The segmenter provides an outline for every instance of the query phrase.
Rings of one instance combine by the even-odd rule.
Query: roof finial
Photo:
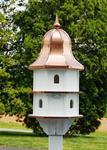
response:
[[[57,13],[56,15],[56,20],[55,18],[54,28],[58,29],[59,27],[60,29],[60,25]]]

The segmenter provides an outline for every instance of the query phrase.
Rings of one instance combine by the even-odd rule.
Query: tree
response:
[[[8,27],[6,27],[7,25],[7,21],[5,16],[1,13],[0,14],[1,29],[0,32],[0,86],[1,84],[0,93],[0,103],[3,109],[4,106],[5,111],[2,112],[4,113],[6,111],[5,106],[5,104],[8,104],[6,97],[6,93],[8,96],[10,89],[11,91],[12,84],[10,80],[11,76],[9,72],[10,71],[7,71],[9,67],[10,67],[13,62],[13,59],[10,58],[9,55],[10,52],[8,48],[6,47],[8,47],[7,44],[8,43],[10,39],[12,34],[10,30],[6,28]]]
[[[16,60],[20,60],[18,66],[20,66],[16,71],[19,69],[22,74],[23,75],[17,74],[17,80],[19,81],[16,86],[20,87],[22,85],[32,88],[31,84],[32,78],[32,73],[27,69],[28,65],[32,63],[36,59],[41,48],[41,43],[44,33],[51,29],[53,22],[55,19],[55,12],[59,15],[61,25],[64,30],[68,32],[72,40],[73,50],[74,55],[79,61],[85,65],[85,70],[81,74],[80,88],[81,92],[80,99],[80,113],[84,115],[84,117],[78,120],[72,128],[71,132],[76,132],[86,134],[84,133],[89,133],[95,131],[98,127],[100,123],[99,119],[104,116],[106,106],[107,98],[107,35],[107,8],[106,10],[107,1],[105,0],[60,0],[62,1],[56,0],[52,0],[48,1],[42,0],[41,1],[37,0],[30,0],[26,10],[23,12],[16,13],[14,16],[14,29],[20,26],[20,30],[17,34],[16,53],[14,57]],[[31,113],[31,106],[27,110],[27,114]]]
[[[16,47],[15,43],[17,39],[16,38],[14,30],[12,30],[13,26],[12,19],[13,19],[12,17],[14,9],[10,6],[13,5],[13,1],[11,0],[10,1],[1,3],[0,5],[1,9],[0,16],[0,28],[1,26],[0,35],[0,114],[8,114],[12,115],[14,114],[19,116],[23,116],[25,114],[28,103],[30,98],[29,94],[31,91],[31,89],[30,88],[23,85],[19,86],[17,78],[17,75],[18,75],[20,82],[21,72],[21,67],[19,65],[19,60],[16,60],[15,55],[16,57]],[[25,101],[28,100],[28,102]],[[20,73],[20,77],[19,76]]]
[[[0,115],[4,114],[5,112],[5,108],[3,103],[0,103]]]

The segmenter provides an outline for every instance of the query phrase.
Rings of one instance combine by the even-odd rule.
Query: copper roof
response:
[[[40,54],[36,61],[29,66],[29,68],[33,70],[33,69],[40,68],[67,68],[72,69],[83,70],[84,68],[84,66],[77,61],[74,57],[72,52],[71,41],[70,37],[69,36],[65,31],[60,28],[60,23],[59,25],[58,17],[56,17],[56,20],[53,26],[53,29],[49,30],[44,36],[43,41],[43,46],[41,50]]]

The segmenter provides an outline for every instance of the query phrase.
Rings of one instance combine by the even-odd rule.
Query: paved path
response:
[[[0,131],[4,131],[7,132],[5,131],[12,132],[21,132],[32,133],[33,131],[32,130],[28,130],[16,129],[12,129],[4,128],[0,128]]]

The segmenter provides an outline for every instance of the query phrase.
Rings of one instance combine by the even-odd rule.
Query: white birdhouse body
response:
[[[34,81],[33,82],[33,91],[34,95],[33,100],[33,113],[35,116],[48,117],[69,117],[78,116],[79,114],[79,71],[77,70],[61,69],[57,69],[53,68],[55,69],[40,69],[34,70],[33,77]]]
[[[42,92],[46,91],[59,92],[57,91],[66,92],[79,92],[79,72],[78,70],[64,69],[57,69],[53,68],[55,69],[37,69],[33,71],[33,91],[44,91]]]
[[[78,94],[67,94],[63,93],[65,94],[60,93],[62,94],[56,93],[41,93],[43,94],[37,93],[39,94],[34,94],[33,105],[33,115],[39,117],[59,117],[57,118],[64,117],[75,117],[79,115],[79,98]]]

